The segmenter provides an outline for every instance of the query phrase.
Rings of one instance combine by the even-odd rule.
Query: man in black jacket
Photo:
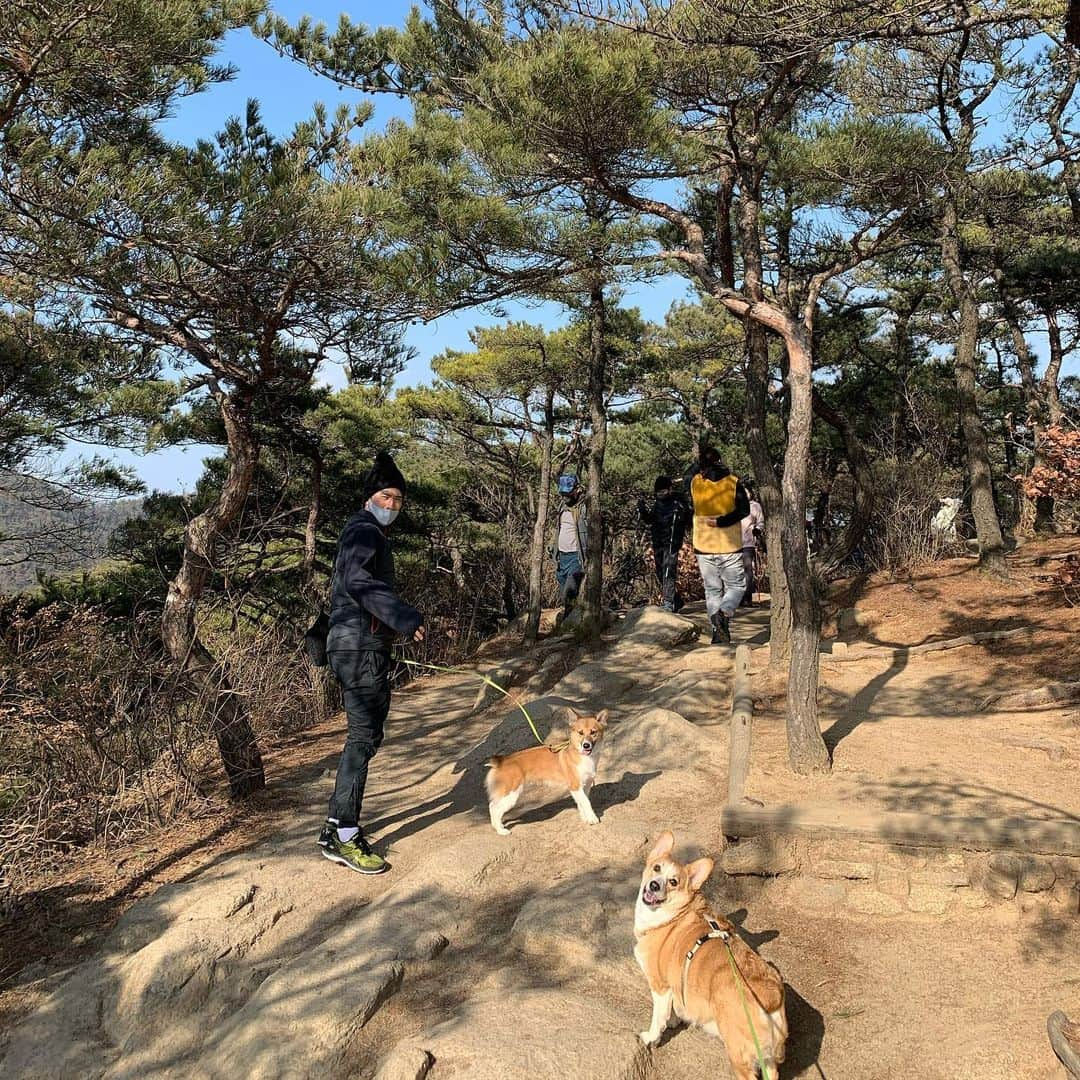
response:
[[[678,560],[685,536],[686,527],[691,517],[691,511],[684,496],[674,491],[671,477],[659,476],[654,483],[655,500],[652,508],[648,507],[644,499],[639,500],[638,509],[641,520],[649,526],[657,579],[662,592],[664,610],[676,612],[683,606],[677,588]]]
[[[384,859],[372,850],[358,825],[369,763],[381,744],[390,703],[390,648],[397,633],[418,642],[425,637],[422,614],[396,595],[393,554],[387,530],[400,511],[404,498],[405,480],[389,455],[380,451],[364,482],[364,507],[348,521],[341,536],[333,574],[327,652],[329,666],[341,685],[347,720],[347,735],[326,822],[318,841],[325,857],[360,873],[377,874],[388,868]]]

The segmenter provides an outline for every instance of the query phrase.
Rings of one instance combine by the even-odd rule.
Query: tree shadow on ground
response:
[[[863,784],[863,789],[869,799],[888,811],[922,813],[950,816],[1000,817],[1004,815],[1074,823],[1080,824],[1080,817],[1073,811],[1043,800],[984,784],[972,782],[944,782],[931,777],[916,775],[901,770],[896,779]]]
[[[885,686],[899,675],[907,667],[907,660],[900,664],[892,666],[873,678],[854,696],[845,705],[841,716],[822,732],[822,737],[831,756],[841,740],[852,733],[863,722],[871,719],[870,708]]]
[[[759,950],[761,946],[778,938],[781,933],[777,930],[771,930],[756,932],[749,931],[745,926],[745,922],[748,916],[748,909],[741,907],[729,913],[727,917],[735,926],[740,936],[752,949]]]
[[[643,773],[626,772],[618,781],[596,784],[590,796],[590,801],[598,815],[602,817],[604,811],[614,806],[636,801],[643,787],[651,780],[660,775],[660,770]],[[552,819],[563,811],[576,809],[570,797],[554,795],[551,801],[546,801],[541,805],[528,806],[522,814],[511,813],[506,820],[507,826],[533,824]]]

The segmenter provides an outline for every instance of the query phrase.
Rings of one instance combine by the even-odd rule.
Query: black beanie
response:
[[[376,454],[375,461],[365,477],[363,489],[363,497],[365,502],[375,493],[386,488],[398,488],[404,495],[406,486],[404,477],[388,453],[381,451]]]
[[[661,476],[657,477],[654,483],[654,494],[662,490],[670,490],[673,485],[671,478],[667,476]]]

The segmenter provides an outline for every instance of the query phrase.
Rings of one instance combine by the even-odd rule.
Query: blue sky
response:
[[[187,143],[215,134],[230,115],[243,115],[248,99],[258,99],[265,123],[275,132],[285,133],[297,122],[308,117],[316,101],[330,106],[364,100],[360,93],[342,89],[299,64],[282,57],[245,30],[230,35],[219,58],[237,69],[236,78],[183,101],[163,128],[171,138]],[[469,348],[468,331],[475,326],[502,321],[489,313],[476,309],[410,328],[405,339],[417,355],[398,379],[398,386],[419,384],[430,379],[430,359],[447,348]],[[190,490],[201,473],[203,460],[211,447],[170,448],[147,456],[100,449],[119,463],[130,465],[151,489],[167,491]],[[692,295],[685,278],[671,274],[628,289],[623,304],[638,307],[646,318],[659,322],[674,301]],[[346,9],[352,21],[369,25],[401,25],[413,4],[404,0],[360,0]],[[334,27],[342,9],[340,0],[329,3],[310,3],[282,0],[274,6],[277,13],[294,23],[305,14]],[[556,305],[502,304],[504,315],[555,326],[565,317]],[[377,97],[372,128],[382,127],[392,116],[409,116],[409,104],[389,96]],[[344,373],[332,366],[324,372],[324,380],[334,385],[344,385]],[[1045,335],[1033,335],[1032,343],[1040,356],[1046,356]],[[1066,363],[1066,374],[1080,369],[1075,358]]]
[[[364,94],[340,88],[295,62],[281,57],[262,41],[245,31],[231,34],[219,59],[237,68],[236,78],[183,101],[163,127],[169,137],[187,144],[216,133],[230,115],[242,115],[250,98],[258,100],[265,124],[276,133],[286,133],[297,122],[310,116],[314,103],[323,102],[331,109],[340,103],[365,101]],[[482,310],[471,310],[410,328],[405,339],[417,355],[397,380],[397,386],[415,385],[431,379],[430,359],[448,348],[469,348],[468,332],[475,326],[503,321]],[[216,447],[174,447],[147,455],[101,450],[120,463],[130,465],[151,489],[167,491],[190,490],[201,473],[204,457]],[[671,275],[627,291],[624,304],[639,307],[647,318],[661,320],[673,301],[691,295],[686,279]],[[402,25],[413,4],[402,0],[364,0],[345,9],[354,22],[375,25]],[[276,12],[295,24],[304,14],[335,27],[341,3],[300,3],[284,0],[274,5]],[[563,319],[563,310],[556,305],[502,303],[504,315],[555,326]],[[370,127],[379,128],[394,116],[409,117],[409,104],[388,95],[375,98],[375,113]],[[330,365],[322,375],[332,386],[346,384],[342,369]]]

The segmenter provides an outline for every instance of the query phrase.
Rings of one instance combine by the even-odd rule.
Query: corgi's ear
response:
[[[714,861],[708,857],[699,859],[688,865],[687,869],[689,873],[689,884],[691,891],[697,892],[709,877],[714,867]]]
[[[674,846],[674,837],[671,831],[665,830],[658,838],[646,861],[653,862],[665,858],[670,854]]]
[[[595,717],[597,724],[602,728],[606,727],[609,719],[609,710],[603,708]]]

